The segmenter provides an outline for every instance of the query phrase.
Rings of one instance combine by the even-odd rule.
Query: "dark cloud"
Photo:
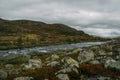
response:
[[[78,29],[78,25],[80,30],[81,29],[87,32],[87,33],[94,34],[101,36],[116,36],[120,35],[120,33],[117,31],[120,30],[120,14],[120,10],[119,6],[120,0],[0,0],[0,16],[1,18],[10,19],[28,19],[42,21],[49,23],[63,23],[69,25]],[[94,32],[93,30],[94,28]]]

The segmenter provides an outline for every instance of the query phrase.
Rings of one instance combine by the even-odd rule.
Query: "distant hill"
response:
[[[42,22],[27,20],[6,20],[0,19],[0,49],[4,49],[17,48],[29,47],[38,46],[50,45],[65,44],[81,42],[96,41],[102,41],[109,40],[105,38],[95,37],[87,34],[82,31],[79,31],[68,26],[63,24],[49,24]]]

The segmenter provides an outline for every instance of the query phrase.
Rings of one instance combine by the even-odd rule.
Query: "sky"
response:
[[[27,19],[31,20],[40,21],[48,23],[60,23],[68,25],[78,30],[82,30],[89,34],[94,35],[105,37],[113,37],[120,36],[120,0],[0,0],[0,18],[14,20],[23,19]]]

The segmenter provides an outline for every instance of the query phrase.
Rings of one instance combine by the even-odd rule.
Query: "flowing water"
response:
[[[44,52],[53,51],[60,50],[64,50],[77,48],[82,47],[89,47],[90,46],[103,44],[106,42],[86,42],[84,43],[79,43],[71,44],[59,45],[51,46],[37,47],[29,48],[25,48],[20,50],[16,49],[8,50],[1,50],[0,52],[1,56],[3,54],[8,54],[12,53],[17,54],[23,54],[28,53],[33,51]]]

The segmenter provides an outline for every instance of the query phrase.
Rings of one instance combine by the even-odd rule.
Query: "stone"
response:
[[[67,74],[58,74],[56,77],[61,80],[70,80]]]
[[[49,57],[45,59],[48,61],[53,61],[59,59],[59,56],[55,54],[53,54]]]
[[[62,63],[64,67],[71,66],[71,67],[75,67],[79,68],[79,62],[78,62],[70,57],[69,56],[65,56],[62,60],[61,58],[61,63]]]
[[[91,61],[88,63],[95,64],[99,64],[101,63],[97,60],[93,60],[95,61]]]
[[[78,56],[78,61],[81,63],[79,64],[86,62],[91,61],[89,60],[94,60],[94,55],[93,51],[84,51],[80,52]]]
[[[111,65],[111,64],[117,62],[115,60],[110,57],[109,57],[105,59],[105,61],[104,65],[106,68]]]
[[[22,65],[24,70],[31,69],[42,68],[42,63],[41,59],[30,59],[28,63],[29,64],[24,64]]]
[[[5,67],[5,69],[11,69],[15,66],[11,64],[10,64],[6,64]]]
[[[18,77],[13,80],[34,80],[34,78],[32,77]]]
[[[58,73],[63,73],[70,72],[75,71],[73,72],[79,73],[77,68],[79,68],[79,62],[78,62],[70,57],[69,56],[65,56],[63,59],[62,58],[60,63],[62,64],[61,70],[58,71]]]
[[[109,77],[103,77],[101,76],[96,79],[98,80],[113,80]]]
[[[57,61],[54,61],[47,64],[47,66],[49,66],[53,67],[61,64]]]
[[[2,70],[0,70],[0,79],[7,78],[8,75],[6,71]]]
[[[120,71],[120,61],[117,61],[112,63],[108,66],[111,68],[113,68]]]

